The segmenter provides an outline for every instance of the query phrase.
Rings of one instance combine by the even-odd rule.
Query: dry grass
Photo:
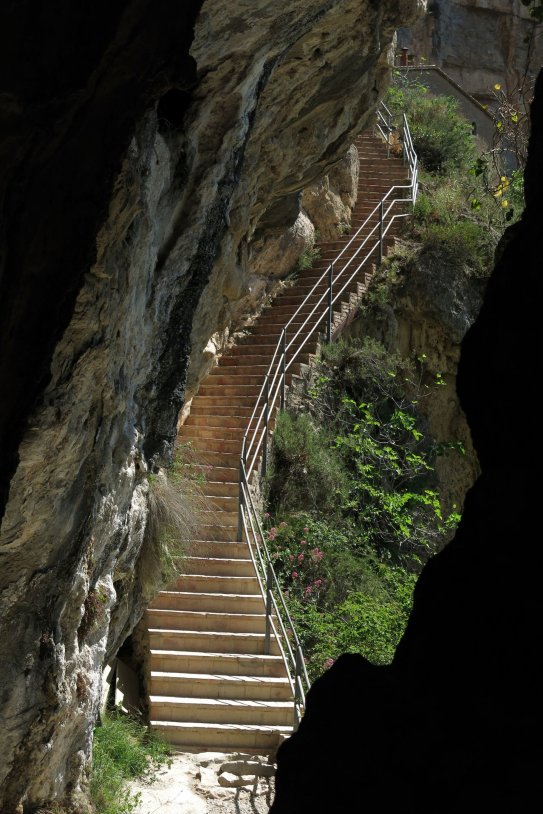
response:
[[[199,537],[198,531],[202,521],[202,513],[212,511],[209,501],[203,493],[201,477],[194,466],[193,454],[187,445],[178,447],[172,467],[167,471],[163,469],[149,477],[148,514],[144,543],[138,562],[141,582],[145,593],[151,596],[161,587],[173,581],[182,571],[182,558],[190,553],[191,542]]]

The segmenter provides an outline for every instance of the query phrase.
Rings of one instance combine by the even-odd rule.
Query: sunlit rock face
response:
[[[540,303],[543,296],[541,269],[540,233],[543,222],[543,71],[539,76],[532,112],[532,131],[526,177],[526,210],[520,222],[507,232],[478,317],[463,339],[457,382],[458,393],[483,471],[466,498],[463,516],[452,543],[426,564],[416,587],[413,611],[391,666],[376,667],[358,655],[343,655],[313,686],[308,695],[306,713],[298,732],[280,748],[274,814],[293,814],[298,811],[409,811],[457,814],[468,811],[529,812],[540,785],[542,704],[538,646],[543,615],[543,598],[540,586],[543,558],[540,517],[542,436],[535,428],[538,413],[530,383],[540,366]]]
[[[114,653],[140,615],[147,596],[140,555],[148,519],[148,471],[170,460],[178,415],[185,397],[189,360],[193,390],[209,358],[209,337],[229,330],[232,318],[240,319],[252,277],[269,273],[258,266],[256,245],[273,229],[290,229],[300,215],[300,193],[347,154],[353,135],[367,124],[387,80],[386,53],[395,29],[424,4],[418,0],[308,0],[226,4],[217,0],[75,4],[65,0],[43,14],[26,0],[4,5],[0,13],[2,130],[0,145],[3,248],[0,266],[0,376],[2,380],[0,490],[3,521],[0,545],[1,657],[0,808],[4,813],[31,811],[46,800],[85,797],[84,776],[98,703],[100,671],[105,657]]]
[[[533,79],[543,61],[543,40],[534,28],[528,9],[520,0],[432,0],[428,5],[428,13],[408,29],[400,29],[397,45],[407,47],[416,58],[424,58],[427,64],[437,64],[467,91],[486,102],[491,102],[494,85],[499,84],[516,98],[517,88],[526,86],[526,74]]]

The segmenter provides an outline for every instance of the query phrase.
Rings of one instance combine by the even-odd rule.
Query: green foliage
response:
[[[91,587],[84,602],[84,612],[77,632],[80,646],[91,630],[99,626],[104,619],[107,600],[107,596],[103,590],[97,590]]]
[[[270,481],[270,511],[275,523],[267,513],[268,543],[278,577],[284,590],[313,678],[319,674],[327,661],[346,651],[359,652],[377,664],[388,663],[406,624],[414,583],[422,562],[441,545],[459,518],[455,513],[444,517],[433,481],[433,461],[439,452],[428,437],[416,404],[431,390],[423,384],[420,363],[410,364],[372,341],[338,342],[325,348],[308,387],[308,415],[281,415],[274,438],[273,471]],[[433,386],[445,386],[441,375]]]
[[[455,170],[466,169],[475,158],[475,148],[472,136],[471,125],[458,114],[458,103],[454,98],[442,96],[432,96],[426,87],[420,83],[405,81],[400,74],[396,79],[396,84],[389,88],[387,103],[393,114],[399,117],[405,112],[408,117],[410,130],[417,155],[424,168],[432,173],[445,174]]]
[[[542,0],[521,0],[523,5],[529,8],[530,14],[536,23],[543,23],[543,4]]]
[[[320,248],[314,245],[305,249],[302,253],[298,259],[297,265],[299,270],[306,270],[312,268],[316,260],[320,259]]]
[[[274,512],[281,512],[284,506],[288,506],[291,511],[305,508],[315,509],[319,507],[325,511],[333,510],[337,492],[342,488],[343,476],[339,463],[331,452],[328,445],[322,443],[322,432],[316,429],[308,415],[295,415],[288,413],[281,413],[277,419],[274,435],[274,454],[270,470],[269,487],[269,500]]]
[[[520,170],[504,176],[487,154],[477,155],[471,128],[458,112],[455,101],[446,97],[434,96],[420,83],[407,81],[400,73],[395,79],[395,85],[390,88],[387,102],[396,115],[406,111],[415,147],[421,163],[419,175],[419,193],[414,209],[414,217],[405,223],[405,235],[419,244],[418,252],[425,255],[425,260],[435,265],[437,270],[444,265],[452,265],[480,277],[487,276],[493,263],[494,252],[505,227],[519,217],[523,208],[523,176]]]
[[[135,811],[139,802],[139,795],[133,795],[126,789],[127,781],[136,778],[145,778],[149,780],[158,768],[169,761],[167,745],[151,734],[148,728],[118,710],[105,715],[94,733],[93,758],[90,781],[91,797],[96,808],[97,814],[129,814]]]
[[[390,662],[407,620],[416,576],[400,566],[381,562],[364,542],[355,528],[341,530],[334,524],[305,515],[289,515],[287,520],[268,530],[268,542],[279,578],[283,586],[293,620],[304,651],[310,676],[314,679],[342,652],[359,652],[377,665]]]

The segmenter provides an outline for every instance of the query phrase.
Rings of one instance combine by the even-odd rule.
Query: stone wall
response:
[[[428,6],[428,13],[410,29],[401,29],[398,38],[398,47],[406,46],[417,58],[423,57],[429,63],[439,66],[466,91],[485,102],[492,101],[492,90],[496,82],[512,93],[522,86],[526,67],[533,80],[543,60],[543,41],[540,35],[535,35],[532,40],[533,26],[529,12],[520,0],[433,0]]]

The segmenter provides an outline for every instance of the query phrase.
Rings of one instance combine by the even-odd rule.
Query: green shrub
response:
[[[467,221],[461,221],[450,224],[435,224],[428,227],[419,255],[436,264],[447,265],[452,268],[458,267],[478,271],[483,270],[486,257],[485,244],[481,239],[481,229],[477,224]]]
[[[466,169],[475,159],[475,147],[471,125],[458,114],[458,103],[454,98],[431,95],[422,83],[402,81],[402,76],[397,76],[395,85],[389,88],[387,102],[391,110],[398,118],[405,112],[408,117],[410,130],[419,160],[428,171],[443,174],[455,169]]]
[[[101,724],[94,730],[93,757],[90,781],[91,797],[96,808],[97,814],[130,814],[136,810],[140,798],[127,790],[127,781],[136,778],[144,778],[149,779],[160,766],[169,761],[169,753],[167,745],[150,733],[148,728],[129,716],[118,711],[114,711],[103,716]]]
[[[376,664],[389,663],[403,631],[410,611],[412,593],[416,576],[402,567],[380,562],[365,542],[362,530],[354,527],[340,529],[334,524],[305,515],[289,515],[281,523],[268,529],[268,544],[306,657],[309,674],[314,679],[342,652],[360,653]]]
[[[271,510],[275,513],[280,513],[286,505],[290,510],[309,509],[333,510],[338,494],[341,490],[344,480],[342,471],[338,461],[330,451],[322,433],[316,429],[308,416],[283,412],[278,416],[273,438],[273,453],[268,482],[268,493]]]
[[[300,271],[305,270],[311,269],[316,261],[316,260],[320,259],[321,254],[320,252],[320,248],[314,245],[305,249],[302,253],[298,259],[297,266]]]
[[[433,484],[433,463],[438,450],[426,434],[423,420],[417,412],[417,403],[431,389],[422,383],[422,370],[387,351],[376,341],[364,340],[327,345],[308,385],[307,407],[311,415],[282,414],[277,425],[272,450],[273,471],[270,507],[273,519],[266,515],[268,546],[300,638],[312,677],[319,675],[327,662],[345,651],[359,652],[378,665],[389,662],[407,621],[415,579],[423,561],[437,549],[457,520],[458,515],[443,516],[438,495]]]

